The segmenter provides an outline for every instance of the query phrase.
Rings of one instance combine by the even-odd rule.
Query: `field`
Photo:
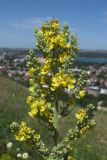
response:
[[[20,84],[14,81],[13,81],[6,77],[0,77],[0,145],[7,142],[11,140],[13,140],[12,136],[9,130],[9,125],[14,121],[22,122],[20,121],[26,119],[28,123],[35,127],[38,132],[39,130],[43,137],[43,138],[46,143],[50,143],[50,147],[52,144],[52,139],[48,138],[50,134],[48,131],[39,124],[29,119],[27,115],[28,107],[25,102],[28,94],[28,88],[27,88]],[[96,123],[96,127],[91,131],[90,131],[78,141],[75,146],[73,151],[74,157],[78,160],[107,160],[107,112],[100,111],[96,111],[95,115]],[[65,134],[69,127],[72,127],[72,121],[71,123],[72,115],[71,113],[65,120],[61,122],[60,129],[62,134],[61,136],[65,135]],[[0,150],[0,153],[2,153],[2,150]]]

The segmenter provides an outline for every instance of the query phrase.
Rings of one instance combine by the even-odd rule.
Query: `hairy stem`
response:
[[[54,120],[55,118],[54,126],[55,128],[53,138],[55,145],[57,145],[59,140],[59,119],[58,115],[59,117],[58,110],[58,102],[56,100],[54,107]]]

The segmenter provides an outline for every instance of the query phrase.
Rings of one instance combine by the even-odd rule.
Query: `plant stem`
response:
[[[59,117],[58,110],[58,101],[55,102],[54,111],[54,117],[55,121],[54,126],[55,127],[54,134],[53,136],[55,145],[57,145],[59,140],[59,119],[58,115]]]

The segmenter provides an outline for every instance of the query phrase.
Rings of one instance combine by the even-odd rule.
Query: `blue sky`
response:
[[[66,22],[69,24],[71,31],[75,32],[78,38],[79,42],[79,47],[82,49],[102,49],[107,50],[107,0],[0,0],[0,47],[5,47],[26,48],[30,48],[35,47],[34,27],[35,25],[39,26],[42,21],[46,21],[50,18],[54,17],[58,19],[61,23]]]

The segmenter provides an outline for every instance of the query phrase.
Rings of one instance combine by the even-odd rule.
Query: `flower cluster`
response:
[[[28,58],[28,63],[27,65],[29,70],[28,73],[30,77],[30,86],[29,91],[30,95],[28,96],[26,101],[29,106],[30,110],[28,113],[29,116],[34,119],[38,119],[38,121],[47,127],[52,133],[55,144],[52,149],[47,149],[41,139],[40,135],[33,130],[24,122],[22,122],[20,126],[15,123],[10,126],[15,135],[16,140],[25,141],[30,144],[34,148],[36,148],[39,152],[43,154],[43,158],[47,160],[73,160],[71,155],[72,151],[72,143],[90,128],[94,125],[93,119],[93,115],[94,107],[89,105],[87,111],[81,109],[77,111],[76,116],[77,121],[77,125],[74,129],[70,129],[66,137],[59,143],[59,124],[61,119],[71,113],[76,105],[76,100],[82,98],[85,94],[85,90],[84,88],[87,82],[86,77],[87,79],[86,73],[83,71],[80,75],[76,76],[75,75],[72,70],[72,66],[75,56],[74,52],[78,51],[78,42],[76,37],[74,33],[70,34],[68,25],[64,24],[60,30],[59,20],[53,19],[48,22],[43,24],[40,28],[35,28],[36,42],[36,47],[43,55],[44,60],[42,63],[37,59],[33,50],[30,50]]]
[[[29,154],[26,152],[22,154],[20,153],[17,154],[17,158],[20,159],[20,158],[23,159],[28,159],[29,158]]]
[[[45,58],[45,62],[42,64],[39,63],[35,57],[35,53],[31,50],[28,58],[28,64],[29,70],[28,72],[31,77],[30,82],[31,85],[29,89],[30,93],[26,101],[29,106],[31,111],[28,114],[33,118],[37,118],[41,119],[41,117],[44,118],[44,121],[48,122],[50,126],[50,122],[52,122],[54,127],[55,125],[55,116],[54,108],[55,104],[56,98],[60,94],[54,91],[59,90],[57,89],[61,90],[62,94],[66,94],[65,89],[69,89],[73,91],[75,87],[76,79],[73,74],[73,73],[68,70],[67,71],[64,67],[66,64],[69,70],[69,65],[70,63],[67,64],[67,61],[72,62],[74,51],[71,44],[69,42],[69,30],[67,25],[64,25],[62,31],[60,30],[59,26],[59,22],[56,20],[51,20],[45,24],[40,28],[36,28],[36,45],[38,49],[39,50],[43,52]],[[73,99],[67,95],[66,95],[67,99],[67,102],[71,101]],[[58,98],[62,100],[60,101],[66,101],[66,100],[60,97]],[[75,48],[79,48],[77,47],[75,46]]]
[[[76,114],[76,117],[81,123],[86,115],[86,111],[82,110],[84,109],[79,109],[81,110],[78,110]]]
[[[30,127],[27,126],[26,122],[23,121],[21,124],[22,125],[20,125],[15,122],[13,122],[10,126],[10,128],[14,134],[16,140],[22,141],[26,141],[32,148],[38,149],[39,152],[43,154],[47,154],[48,150],[45,146],[41,139],[41,138],[40,134],[36,133],[34,129],[33,131]],[[15,129],[17,124],[18,127],[17,132]]]
[[[59,25],[59,24],[58,20],[52,20],[48,23],[46,23],[40,28],[42,29],[38,29],[37,27],[36,32],[36,36],[37,40],[36,45],[38,48],[39,49],[44,51],[45,52],[49,52],[55,49],[57,48],[55,47],[66,48],[70,48],[70,45],[65,43],[67,42],[66,38],[62,32],[60,32]]]
[[[12,131],[16,134],[15,135],[16,140],[23,141],[31,139],[32,137],[38,140],[39,138],[40,140],[40,135],[35,133],[36,132],[29,127],[28,128],[26,122],[22,121],[20,126],[19,127],[19,128],[16,132],[14,129],[14,124],[15,123],[11,124],[10,128],[14,130]]]
[[[59,87],[61,86],[65,88],[72,89],[74,88],[74,84],[76,83],[76,79],[70,74],[63,74],[60,70],[59,73],[56,73],[55,76],[52,77],[52,82],[51,86],[52,84],[51,90],[55,90]]]

